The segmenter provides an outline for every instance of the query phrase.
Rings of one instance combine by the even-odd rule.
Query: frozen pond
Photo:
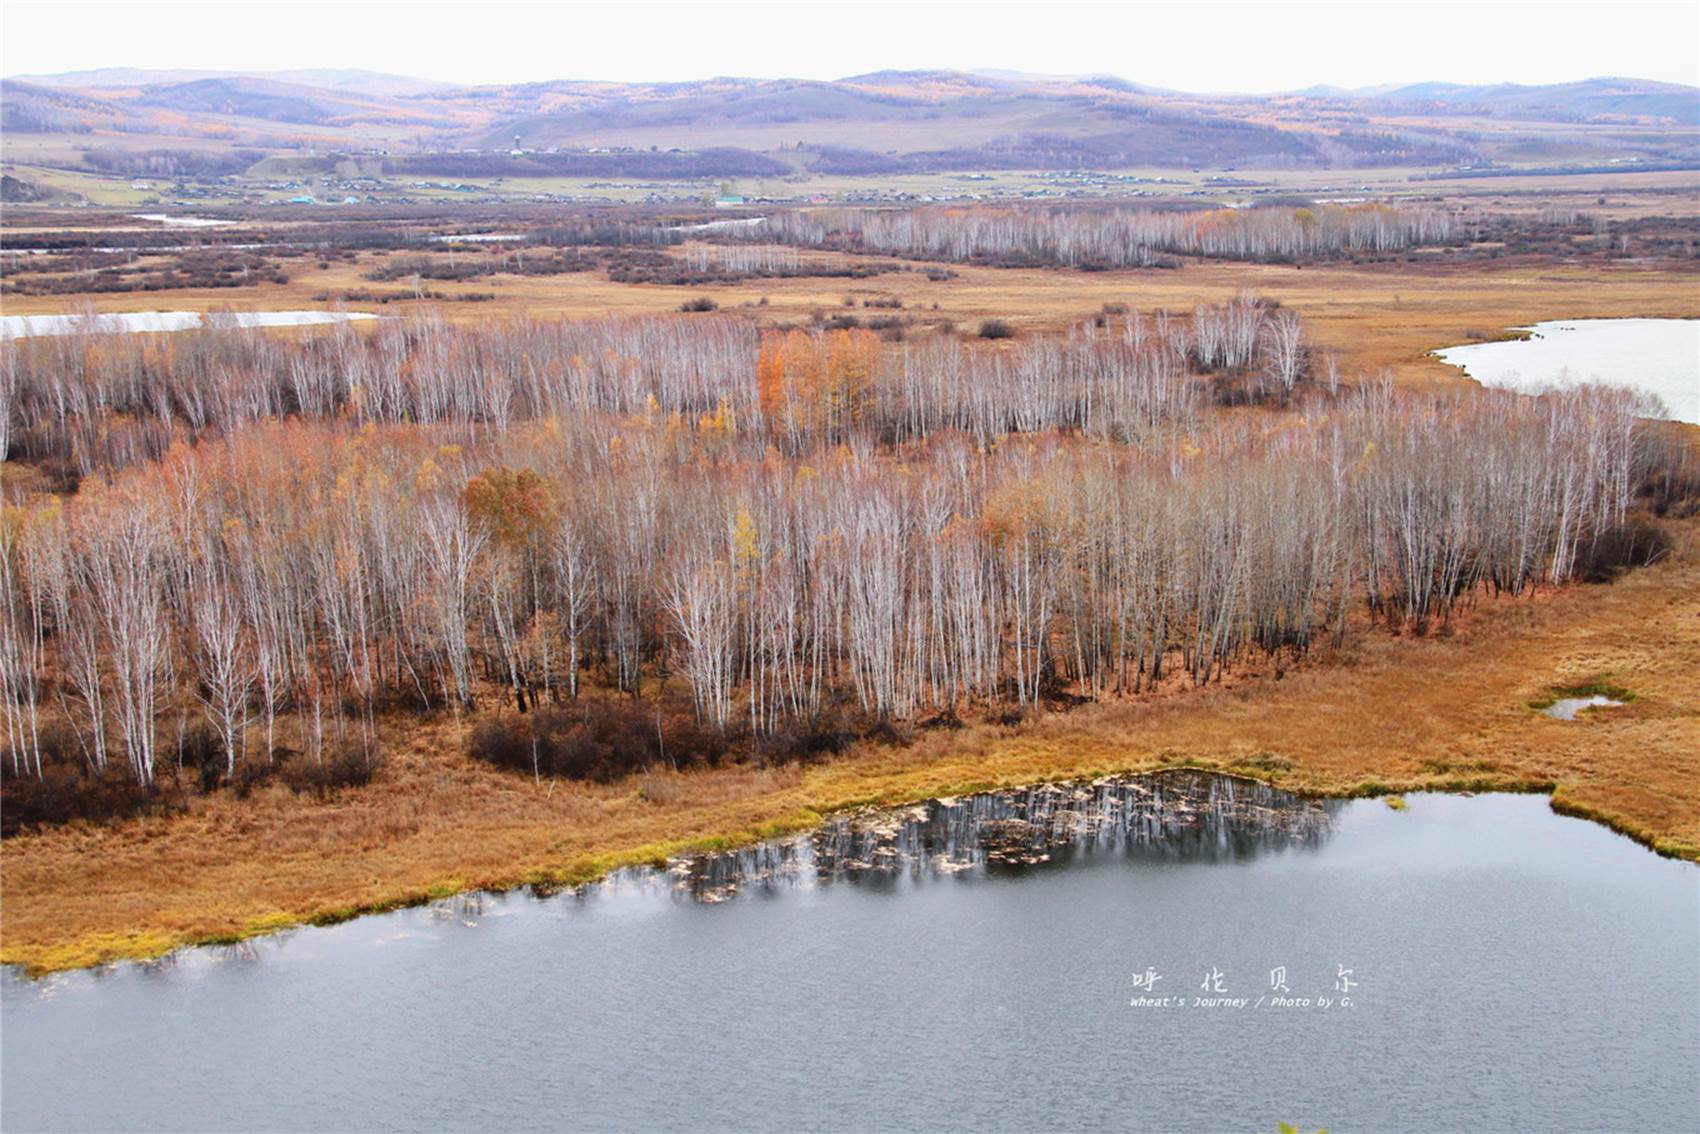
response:
[[[1167,777],[970,797],[832,825],[812,835],[551,898],[481,895],[168,959],[31,981],[10,970],[0,980],[0,1126],[10,1130],[1030,1130],[1272,1131],[1284,1120],[1307,1130],[1694,1130],[1700,1127],[1700,868],[1659,857],[1596,824],[1555,815],[1544,796],[1409,794],[1403,813],[1374,800],[1317,804],[1245,782],[1179,772]]]
[[[1630,387],[1659,396],[1676,420],[1700,424],[1700,319],[1608,319],[1545,322],[1521,329],[1531,334],[1529,340],[1481,343],[1440,349],[1434,355],[1488,386],[1499,386],[1533,392],[1548,386],[1590,381]]]
[[[160,213],[132,214],[135,219],[151,221],[171,226],[206,228],[235,226],[236,221],[184,215]]]
[[[729,219],[672,226],[672,231],[708,232],[736,230],[755,227],[764,223],[766,218],[760,216],[751,218]]]
[[[0,316],[0,339],[85,333],[166,332],[198,328],[207,324],[207,317],[200,312],[167,311],[119,313],[18,316]],[[212,324],[245,327],[300,326],[376,319],[376,315],[362,312],[305,311],[275,311],[271,312],[218,312],[211,315]]]
[[[436,234],[429,237],[430,241],[436,243],[476,243],[524,241],[527,235],[520,233],[479,233],[477,234]]]
[[[1580,712],[1593,708],[1622,706],[1624,702],[1611,699],[1599,693],[1586,697],[1559,699],[1542,710],[1548,715],[1561,720],[1574,720]]]

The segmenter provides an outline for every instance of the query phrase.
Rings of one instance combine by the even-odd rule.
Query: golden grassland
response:
[[[819,278],[769,279],[706,287],[611,283],[596,272],[543,277],[487,276],[459,283],[430,280],[430,289],[444,295],[492,293],[487,302],[349,302],[348,308],[396,316],[428,306],[452,322],[483,323],[506,317],[550,318],[673,312],[687,299],[708,295],[724,309],[744,312],[765,325],[805,322],[814,314],[843,312],[849,296],[858,315],[909,315],[919,322],[948,321],[970,334],[985,319],[1000,318],[1026,330],[1054,330],[1096,313],[1105,303],[1124,303],[1147,313],[1162,308],[1184,313],[1200,302],[1220,302],[1250,288],[1299,312],[1313,347],[1335,353],[1345,378],[1388,371],[1401,384],[1428,386],[1463,382],[1459,370],[1428,356],[1431,350],[1502,335],[1505,329],[1543,320],[1614,317],[1700,317],[1700,262],[1556,262],[1549,258],[1520,257],[1497,261],[1447,262],[1447,257],[1423,256],[1414,264],[1288,266],[1196,261],[1176,270],[1093,272],[953,266],[958,278],[933,282],[921,270],[897,270],[867,279]],[[238,289],[193,289],[89,295],[85,302],[101,312],[160,310],[275,310],[323,308],[323,292],[402,292],[406,286],[362,279],[379,259],[369,255],[320,270],[312,260],[288,260],[289,283]],[[27,315],[79,310],[85,298],[7,295],[3,305],[6,314]],[[902,311],[861,309],[861,299],[893,295],[904,304]],[[896,268],[926,266],[868,257]]]
[[[464,754],[457,721],[400,719],[387,726],[388,764],[373,785],[316,802],[273,785],[242,801],[226,794],[194,799],[187,814],[98,826],[80,824],[12,838],[0,846],[0,958],[36,973],[157,955],[186,944],[229,941],[302,923],[328,922],[478,888],[580,884],[614,868],[803,830],[833,811],[1055,779],[1183,766],[1218,768],[1320,796],[1386,795],[1423,790],[1551,791],[1555,810],[1604,823],[1667,855],[1700,860],[1700,581],[1700,520],[1672,524],[1677,546],[1671,558],[1605,586],[1577,586],[1526,600],[1484,600],[1449,632],[1419,638],[1360,628],[1334,657],[1213,687],[1041,716],[1023,725],[928,732],[906,748],[864,744],[819,765],[650,773],[607,786],[543,781],[477,764]],[[1628,705],[1559,722],[1531,708],[1555,687],[1607,680],[1635,695]]]

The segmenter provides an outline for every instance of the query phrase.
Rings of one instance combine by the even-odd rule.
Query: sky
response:
[[[1195,0],[1191,2],[1047,3],[797,0],[786,3],[556,2],[401,0],[163,0],[0,0],[0,73],[10,76],[112,67],[261,71],[306,68],[357,68],[470,84],[570,78],[635,81],[700,79],[720,75],[829,79],[881,69],[994,69],[1058,75],[1112,74],[1132,81],[1186,91],[1275,91],[1322,83],[1351,87],[1420,80],[1543,83],[1614,74],[1700,85],[1700,1],[1622,0],[1606,3],[1481,0],[1277,2]]]

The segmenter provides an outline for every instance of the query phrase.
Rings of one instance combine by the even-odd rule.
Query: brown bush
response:
[[[149,788],[138,783],[126,767],[110,766],[99,775],[74,763],[46,764],[41,777],[8,775],[0,784],[0,836],[6,837],[79,819],[92,822],[107,822],[144,814],[162,814],[183,810],[183,792],[174,784],[157,784]]]
[[[297,793],[311,792],[324,798],[337,788],[365,787],[382,767],[382,755],[374,749],[367,749],[352,743],[325,754],[321,760],[298,755],[282,763],[277,770],[279,779]]]
[[[524,715],[486,717],[474,727],[467,749],[472,758],[526,772],[604,782],[653,766],[716,766],[724,760],[732,748],[732,738],[723,730],[698,722],[690,712],[669,712],[634,702],[585,701],[573,706],[549,707]]]
[[[1642,517],[1630,517],[1624,524],[1602,532],[1579,548],[1575,568],[1576,577],[1591,583],[1609,583],[1624,571],[1633,567],[1648,566],[1671,553],[1673,545],[1669,532],[1660,525]]]

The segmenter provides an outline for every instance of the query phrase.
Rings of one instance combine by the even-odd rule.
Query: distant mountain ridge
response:
[[[1662,118],[1686,125],[1700,124],[1700,88],[1628,78],[1600,77],[1568,83],[1533,86],[1514,84],[1479,86],[1434,82],[1403,85],[1357,96],[1366,100],[1436,107],[1449,106],[1465,110],[1484,109],[1503,116],[1525,115],[1532,120],[1566,121],[1596,119],[1604,116]]]
[[[1046,169],[1420,165],[1509,160],[1700,161],[1700,88],[1626,78],[1597,78],[1550,85],[1411,83],[1352,90],[1323,86],[1271,95],[1199,94],[1161,90],[1109,75],[1045,76],[1004,71],[886,70],[831,81],[727,77],[681,82],[623,83],[567,79],[470,87],[365,71],[314,69],[256,74],[111,68],[0,81],[0,126],[12,134],[84,134],[132,148],[148,137],[194,146],[202,138],[261,150],[455,152],[535,154],[528,166],[584,167],[548,152],[718,152],[738,168],[803,173],[869,174],[985,168]],[[590,163],[598,167],[666,168],[659,160]],[[485,157],[477,168],[499,168]]]
[[[17,80],[38,86],[84,88],[124,88],[173,84],[209,79],[254,79],[360,93],[402,97],[436,91],[460,89],[462,84],[355,69],[316,68],[260,72],[196,69],[158,69],[114,67],[72,72],[15,76]]]

